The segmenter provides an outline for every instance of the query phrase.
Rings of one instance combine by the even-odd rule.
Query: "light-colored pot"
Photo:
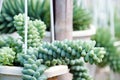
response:
[[[73,40],[81,39],[82,40],[90,40],[90,37],[96,33],[96,29],[92,24],[89,29],[85,30],[78,31],[74,31],[72,32]],[[50,42],[51,39],[50,32],[47,31],[46,34],[45,38],[42,40]],[[63,33],[63,35],[64,35],[64,34]]]
[[[120,47],[120,41],[116,41],[115,43],[114,41],[114,46],[119,47]]]
[[[15,67],[11,66],[13,67],[7,66],[0,66],[0,80],[22,80],[22,72],[21,74],[22,68],[20,67]]]
[[[95,26],[91,25],[89,29],[87,30],[75,31],[73,31],[73,35],[71,36],[73,36],[73,40],[79,39],[84,40],[90,40],[91,36],[95,34],[96,33],[96,29]]]
[[[0,80],[22,80],[22,70],[23,68],[22,67],[8,66],[0,66]],[[65,79],[70,80],[72,80],[72,74],[69,73],[69,70],[67,66],[65,65],[61,65],[57,66],[54,66],[47,69],[44,73],[48,78],[54,77],[57,76],[58,78],[58,80],[67,80]]]

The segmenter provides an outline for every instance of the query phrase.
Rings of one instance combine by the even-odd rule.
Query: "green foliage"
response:
[[[0,50],[0,65],[13,65],[13,62],[15,58],[15,52],[11,49],[13,48],[6,47],[2,47]]]
[[[95,40],[96,42],[96,46],[103,47],[105,48],[106,52],[105,57],[104,57],[102,62],[98,64],[98,66],[103,67],[109,64],[110,62],[110,57],[114,54],[116,53],[116,48],[114,46],[114,42],[111,35],[110,30],[107,28],[97,28],[99,29],[95,32],[97,32],[93,37],[92,35],[92,40]]]
[[[83,60],[79,59],[74,59],[76,60],[72,60],[70,61],[71,65],[70,63],[71,68],[70,66],[70,72],[74,74],[73,75],[74,79],[72,80],[93,80],[89,75],[86,68],[85,68]]]
[[[73,72],[75,80],[76,79],[78,79],[83,80],[81,79],[91,80],[91,79],[88,75],[86,71],[86,70],[83,65],[78,65],[81,64],[81,61],[75,59],[80,59],[82,57],[84,58],[86,62],[88,62],[92,64],[94,63],[96,64],[100,62],[101,62],[105,52],[103,48],[97,47],[93,47],[95,46],[95,42],[93,41],[85,41],[87,42],[81,41],[75,41],[65,40],[63,41],[57,41],[50,43],[45,42],[37,48],[29,48],[27,54],[20,54],[22,55],[17,57],[19,57],[19,61],[24,65],[23,74],[23,80],[30,80],[28,79],[32,78],[36,80],[45,80],[47,79],[42,79],[43,73],[47,66],[48,67],[63,64],[70,65],[71,68],[75,68],[76,69],[72,69],[71,72],[74,70],[76,72]],[[42,66],[44,65],[43,69],[40,68],[40,71],[38,71],[42,64]],[[78,73],[81,75],[76,75]],[[83,70],[82,72],[80,71]],[[36,76],[33,76],[34,75]]]
[[[89,11],[85,9],[84,9],[80,6],[77,5],[77,0],[74,0],[74,4],[73,13],[73,30],[83,30],[88,29],[92,21],[92,17]]]
[[[22,42],[18,39],[16,39],[10,36],[0,36],[0,48],[5,47],[9,47],[13,49],[13,52],[14,50],[17,54],[18,53],[22,51]]]
[[[112,54],[112,56],[110,56],[110,66],[111,70],[113,70],[115,72],[120,73],[120,48],[118,47],[117,46],[117,50],[115,54]]]
[[[16,27],[14,25],[14,21],[13,23],[14,19],[13,18],[14,16],[19,14],[20,13],[24,13],[24,0],[4,0],[4,1],[1,14],[0,15],[0,33],[11,33],[15,31],[16,31]],[[29,16],[31,20],[40,19],[45,22],[48,32],[50,29],[50,5],[49,0],[43,0],[43,3],[42,0],[28,0],[28,16]],[[73,29],[76,30],[81,30],[88,29],[91,22],[92,22],[92,18],[90,12],[85,9],[84,9],[77,5],[77,2],[74,3],[73,16]]]
[[[41,41],[41,39],[45,36],[45,32],[46,26],[41,20],[34,20],[36,21],[29,20],[29,16],[28,18],[28,47],[36,47],[40,45]],[[17,14],[14,18],[14,26],[16,27],[18,34],[22,37],[22,41],[24,41],[24,30],[25,32],[23,25],[24,27],[24,15],[20,14],[18,16]]]
[[[15,56],[15,58],[14,58],[14,62],[11,63],[11,65],[19,65],[19,62],[17,61],[17,56],[22,51],[22,45],[23,45],[23,42],[20,39],[15,39],[13,37],[10,36],[0,36],[0,49],[2,49],[3,47],[8,47],[8,48],[6,48],[7,51],[9,51],[9,48],[12,49],[17,54],[13,55],[13,57]],[[9,64],[6,64],[6,65],[9,65]],[[9,53],[8,54],[9,55]],[[8,50],[7,49],[8,49]],[[6,54],[7,54],[7,53]],[[11,55],[12,56],[12,55]],[[4,61],[3,62],[4,62]]]
[[[84,67],[83,62],[79,59],[82,58],[83,58],[85,62],[89,62],[91,64],[97,64],[101,62],[103,57],[104,57],[105,52],[104,48],[99,47],[95,47],[95,41],[82,41],[78,40],[74,41],[69,40],[59,41],[55,41],[51,43],[45,42],[41,44],[41,39],[42,39],[44,35],[45,30],[44,26],[45,27],[44,23],[38,20],[33,21],[28,19],[28,48],[27,54],[25,54],[23,53],[24,49],[22,49],[22,50],[17,56],[18,61],[20,62],[22,66],[24,66],[22,73],[23,73],[23,80],[47,80],[47,77],[43,74],[46,69],[52,66],[64,64],[64,65],[68,65],[71,70],[69,70],[73,73],[74,77],[74,80],[91,80],[91,79],[86,70]],[[22,38],[22,42],[24,38],[24,16],[21,14],[18,15],[13,18],[15,19],[14,24],[16,27],[17,31]],[[9,49],[8,51],[10,51]],[[8,56],[7,58],[9,58]],[[32,41],[34,42],[31,42]]]
[[[4,0],[1,13],[0,16],[0,33],[11,33],[15,31],[16,31],[16,29],[13,22],[14,20],[13,18],[14,16],[19,14],[20,13],[24,13],[24,0]],[[49,0],[43,0],[45,1],[39,0],[28,0],[28,16],[30,16],[30,19],[34,20],[36,19],[40,19],[45,22],[45,23],[49,28],[50,24],[50,17],[49,4]]]
[[[117,17],[116,16],[114,21],[115,23],[115,37],[118,39],[120,39],[120,21],[119,23],[120,19],[120,18]]]
[[[17,56],[19,56],[23,49],[22,46],[23,46],[24,32],[24,16],[21,14],[17,15],[19,16],[15,16],[15,20],[14,23],[18,30],[18,32],[22,38],[22,42],[21,39],[15,39],[9,36],[0,36],[0,48],[7,47],[11,48],[16,54],[14,55],[16,56],[11,55],[12,58],[12,56],[15,58],[13,59],[14,61],[9,64],[6,63],[6,65],[10,65],[11,63],[11,65],[15,65],[20,66],[19,63],[18,58],[17,60]],[[42,37],[43,38],[45,34],[45,25],[42,21],[38,20],[33,21],[29,20],[28,29],[28,47],[36,47],[40,45]],[[7,54],[6,52],[5,54]],[[9,49],[8,50],[9,52]]]

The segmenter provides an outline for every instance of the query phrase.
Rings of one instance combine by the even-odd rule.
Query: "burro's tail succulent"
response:
[[[104,48],[97,47],[93,47],[95,46],[95,41],[81,41],[79,40],[75,41],[66,40],[62,41],[57,41],[50,43],[44,42],[46,43],[41,44],[38,48],[29,48],[27,54],[21,54],[23,55],[19,56],[19,60],[20,60],[23,65],[24,63],[23,76],[23,80],[47,80],[47,77],[45,77],[44,72],[45,70],[51,66],[64,64],[69,66],[71,73],[73,73],[74,77],[74,79],[72,80],[91,80],[91,79],[87,73],[86,69],[84,68],[83,61],[79,59],[82,58],[83,58],[85,62],[88,62],[92,64],[94,63],[96,64],[102,61],[102,57],[103,58],[105,53]]]
[[[41,43],[40,42],[45,35],[46,24],[45,26],[44,22],[40,21],[42,20],[38,20],[36,19],[35,21],[29,20],[29,16],[28,19],[28,47],[38,47]],[[14,26],[16,27],[18,34],[22,37],[22,41],[24,41],[24,34],[25,30],[24,25],[25,24],[24,19],[24,15],[22,14],[18,14],[20,15],[16,15],[14,18]]]

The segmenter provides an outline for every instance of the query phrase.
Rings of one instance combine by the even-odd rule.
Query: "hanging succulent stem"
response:
[[[28,19],[28,47],[31,47],[29,46],[34,47],[38,47],[41,43],[42,38],[45,36],[45,32],[46,26],[41,20],[37,20],[37,18],[35,21],[29,20],[29,16]],[[24,30],[25,32],[24,27],[24,15],[22,14],[18,14],[20,15],[16,15],[14,18],[14,26],[16,27],[18,34],[22,37],[22,41],[24,41]]]
[[[74,80],[78,79],[82,80],[83,79],[87,80],[91,80],[91,79],[88,75],[85,68],[84,67],[83,69],[84,65],[79,65],[82,64],[80,58],[83,57],[85,61],[90,63],[93,64],[93,63],[97,64],[97,63],[101,62],[105,52],[103,48],[95,47],[95,42],[93,41],[83,42],[85,41],[75,41],[65,40],[63,41],[56,41],[52,43],[46,43],[46,42],[42,44],[37,48],[36,49],[30,48],[28,49],[28,53],[27,55],[23,54],[19,57],[19,61],[20,60],[23,65],[24,63],[23,76],[24,76],[23,79],[25,80],[29,80],[31,78],[37,80],[45,80],[48,78],[44,77],[46,79],[42,79],[41,76],[43,76],[44,71],[49,67],[57,65],[66,64],[64,65],[69,65],[72,73],[74,74]],[[82,72],[81,73],[81,68],[84,71]],[[35,76],[39,74],[39,76]],[[39,66],[38,64],[39,61]],[[40,72],[38,71],[41,70]],[[42,69],[43,67],[43,71]],[[79,60],[76,60],[77,59]]]

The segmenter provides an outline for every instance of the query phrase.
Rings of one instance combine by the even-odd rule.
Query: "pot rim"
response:
[[[90,28],[86,30],[77,31],[73,31],[72,35],[74,36],[72,37],[78,37],[81,36],[79,37],[91,36],[95,34],[96,33],[96,29],[94,25],[90,25]]]
[[[91,24],[89,29],[76,31],[73,31],[72,34],[73,37],[80,37],[91,36],[95,34],[96,33],[96,29],[94,25]],[[51,35],[50,36],[50,31],[46,31],[46,37],[50,37]]]
[[[0,74],[5,75],[11,75],[22,76],[22,72],[23,68],[22,67],[10,66],[0,66]]]

